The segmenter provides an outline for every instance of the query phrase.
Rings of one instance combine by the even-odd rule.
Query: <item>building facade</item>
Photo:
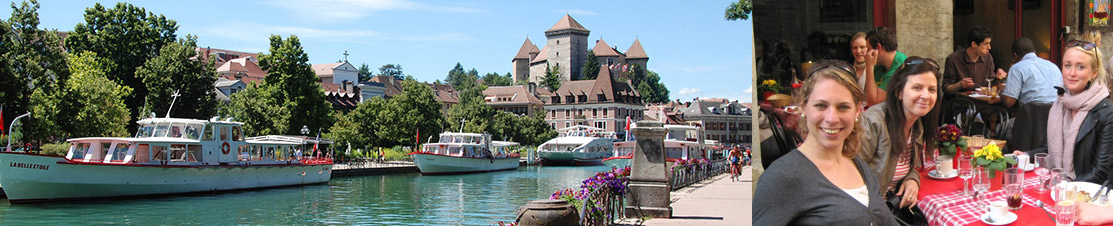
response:
[[[752,140],[752,129],[751,124],[752,112],[740,103],[736,101],[728,101],[724,99],[696,99],[689,103],[682,109],[683,117],[687,124],[701,126],[704,130],[704,139],[717,141],[720,145],[749,145]]]
[[[626,120],[628,116],[633,121],[642,120],[645,108],[640,95],[628,82],[619,82],[614,80],[609,70],[601,70],[596,80],[565,81],[556,91],[548,92],[539,89],[541,99],[545,104],[546,120],[553,128],[557,130],[577,125],[583,125],[601,128],[606,132],[614,132],[620,136],[625,135]]]
[[[483,92],[485,96],[485,104],[497,110],[505,111],[517,115],[531,115],[543,107],[544,103],[532,91],[529,87],[521,85],[516,86],[492,86],[488,87]]]
[[[604,68],[611,68],[618,77],[629,77],[624,74],[635,65],[646,66],[648,58],[639,40],[635,39],[630,48],[624,53],[609,45],[601,39],[597,40],[593,48],[588,49],[590,31],[568,15],[566,15],[553,26],[545,32],[546,39],[544,47],[539,49],[530,39],[526,39],[512,60],[512,73],[515,81],[540,84],[549,68],[559,67],[559,72],[563,81],[573,81],[583,78],[582,68],[588,58],[589,51],[595,54]]]

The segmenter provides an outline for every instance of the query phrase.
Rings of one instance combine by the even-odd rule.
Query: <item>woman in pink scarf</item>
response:
[[[1070,178],[1076,181],[1084,181],[1101,184],[1105,182],[1110,174],[1110,166],[1113,162],[1113,102],[1109,97],[1110,92],[1106,85],[1108,75],[1101,60],[1102,54],[1094,43],[1074,40],[1069,42],[1063,56],[1061,68],[1063,83],[1067,92],[1060,91],[1060,96],[1051,107],[1048,117],[1048,135],[1045,146],[1023,153],[1018,151],[1013,153],[1022,154],[1049,153],[1049,163],[1052,168],[1062,168]]]

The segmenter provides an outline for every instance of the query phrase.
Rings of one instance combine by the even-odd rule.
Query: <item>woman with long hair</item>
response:
[[[935,107],[938,103],[939,83],[940,74],[939,67],[934,60],[915,56],[907,58],[899,71],[890,81],[886,90],[887,98],[883,103],[873,106],[863,113],[861,124],[863,128],[862,151],[859,155],[879,177],[881,189],[877,192],[888,200],[900,200],[891,208],[898,209],[914,208],[919,190],[919,173],[916,171],[923,153],[935,140],[934,134],[924,130],[935,130],[938,112]]]
[[[866,82],[865,78],[866,68],[866,55],[869,50],[869,44],[867,38],[867,34],[864,32],[858,32],[853,35],[850,41],[850,45],[851,55],[853,56],[854,74],[859,87],[864,87]]]
[[[1049,153],[1048,163],[1053,168],[1062,168],[1065,174],[1073,180],[1102,184],[1110,177],[1110,168],[1113,163],[1113,103],[1110,99],[1110,92],[1105,83],[1108,79],[1108,75],[1103,65],[1101,52],[1095,43],[1075,40],[1067,43],[1061,65],[1063,84],[1065,89],[1051,107],[1048,114],[1047,138],[1044,146],[1024,152],[1014,151],[1015,154]]]
[[[805,137],[803,145],[774,161],[763,174],[756,187],[753,202],[753,225],[896,225],[896,221],[889,212],[878,192],[878,180],[866,163],[857,156],[860,149],[858,141],[862,135],[861,128],[857,122],[865,96],[862,90],[856,84],[849,64],[841,61],[820,61],[814,65],[812,70],[795,97],[801,113],[801,129]]]

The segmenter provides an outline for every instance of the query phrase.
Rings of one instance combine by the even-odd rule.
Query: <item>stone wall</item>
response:
[[[895,8],[896,30],[899,51],[903,52],[911,56],[919,56],[933,59],[942,65],[947,56],[954,51],[953,45],[952,30],[953,1],[948,0],[934,0],[930,1],[897,1]]]

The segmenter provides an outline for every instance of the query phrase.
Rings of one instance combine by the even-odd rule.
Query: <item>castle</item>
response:
[[[546,69],[557,66],[563,81],[580,80],[583,76],[581,70],[588,58],[587,38],[591,32],[567,14],[553,26],[544,33],[547,39],[544,47],[540,49],[527,38],[516,55],[512,60],[513,74],[515,81],[525,81],[539,85],[545,76]],[[602,65],[601,70],[609,69],[618,77],[626,77],[626,71],[636,65],[646,66],[648,58],[638,39],[623,53],[610,46],[600,38],[591,50]]]

